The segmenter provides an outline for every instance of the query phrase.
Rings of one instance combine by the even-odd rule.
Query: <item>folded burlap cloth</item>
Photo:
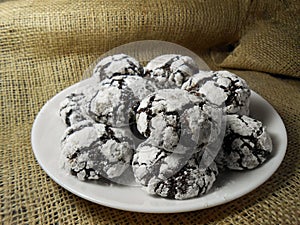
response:
[[[1,89],[0,190],[1,203],[0,218],[2,224],[299,224],[300,210],[299,188],[300,158],[299,148],[300,144],[300,88],[299,25],[300,5],[298,0],[284,0],[280,1],[266,0],[210,0],[159,0],[155,1],[131,0],[100,1],[40,0],[0,1],[0,85]],[[201,56],[212,69],[225,69],[233,71],[246,80],[253,89],[269,101],[283,118],[288,134],[288,147],[284,161],[276,173],[260,187],[245,196],[227,204],[208,209],[178,214],[146,214],[122,211],[95,204],[75,196],[61,187],[49,178],[35,160],[30,141],[32,124],[37,114],[46,101],[65,88],[81,80],[83,72],[96,58],[111,48],[133,41],[146,39],[163,40],[183,45]]]

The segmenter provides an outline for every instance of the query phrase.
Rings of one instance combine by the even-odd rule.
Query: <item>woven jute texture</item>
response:
[[[200,0],[155,0],[77,1],[59,0],[23,1],[0,1],[0,78],[1,96],[0,153],[1,157],[0,170],[0,220],[2,224],[237,224],[299,224],[300,210],[300,159],[299,149],[300,143],[300,115],[299,20],[299,1],[219,0],[210,1]],[[232,202],[209,209],[177,214],[147,214],[122,211],[95,204],[75,196],[51,180],[36,162],[31,146],[31,128],[36,115],[44,104],[52,97],[65,88],[81,80],[83,72],[99,56],[111,48],[128,42],[147,39],[164,40],[183,45],[201,56],[212,69],[228,69],[243,77],[253,89],[269,101],[282,117],[288,131],[288,146],[286,155],[280,167],[270,179],[254,191]]]

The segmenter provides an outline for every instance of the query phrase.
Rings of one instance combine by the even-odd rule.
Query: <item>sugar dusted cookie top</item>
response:
[[[213,112],[218,110],[209,102],[205,101],[205,99],[192,95],[186,91],[178,89],[162,89],[149,95],[140,102],[140,104],[136,110],[136,121],[138,131],[147,138],[151,139],[151,143],[168,151],[175,152],[179,152],[183,150],[181,147],[177,148],[178,144],[189,147],[195,151],[198,151],[212,139],[210,138],[217,136],[218,132],[217,120],[219,120],[222,115]],[[219,118],[214,118],[216,116]]]
[[[252,169],[262,164],[269,156],[272,151],[272,143],[270,135],[267,133],[266,129],[260,121],[254,119],[247,116],[233,115],[227,115],[226,117],[227,119],[226,132],[223,143],[222,148],[218,155],[216,159],[217,163],[222,167],[226,167],[235,170],[239,170]]]
[[[104,79],[104,80],[100,82],[100,85],[104,87],[110,87],[112,86],[125,91],[132,94],[135,99],[141,100],[145,97],[151,93],[155,92],[158,89],[155,83],[155,82],[152,81],[148,79],[145,79],[139,76],[121,75],[119,76],[115,76],[111,78]]]
[[[103,123],[117,127],[126,126],[130,125],[130,116],[133,106],[143,98],[149,94],[156,90],[156,86],[151,82],[138,76],[120,75],[105,79],[99,83],[99,90],[95,92],[94,97],[93,95],[88,104],[88,111],[90,115],[96,122]]]
[[[88,104],[90,103],[90,99],[93,98],[93,97],[98,90],[98,86],[92,85],[85,85],[66,96],[64,100],[60,103],[59,114],[60,117],[67,126],[70,126],[78,122],[86,120],[92,120],[88,112]]]
[[[132,159],[133,151],[132,141],[126,131],[118,128],[112,128],[103,124],[96,124],[89,121],[83,121],[70,126],[64,133],[61,144],[61,159],[62,165],[81,180],[108,178],[113,178],[121,176],[124,171],[129,167]]]
[[[188,159],[187,156],[175,153],[168,152],[161,148],[153,146],[152,144],[146,141],[138,146],[134,155],[132,162],[132,166],[135,178],[138,183],[144,186],[147,186],[150,180],[154,178],[158,178],[164,180],[173,175],[182,168]]]
[[[99,81],[106,78],[110,78],[114,76],[123,75],[135,75],[142,76],[143,74],[143,68],[138,61],[134,58],[125,54],[117,54],[115,55],[109,56],[104,58],[98,62],[93,71],[93,75],[92,76],[96,78],[98,82]]]
[[[148,193],[157,195],[165,198],[176,199],[180,200],[192,198],[200,196],[206,193],[210,190],[214,183],[218,174],[218,170],[216,165],[213,161],[212,164],[205,168],[199,168],[199,162],[202,158],[197,154],[193,155],[181,169],[173,175],[166,179],[162,179],[155,177],[149,180],[149,184],[144,188]]]
[[[146,65],[145,70],[145,75],[152,78],[157,82],[158,86],[165,88],[176,87],[180,87],[187,79],[198,71],[198,67],[191,57],[173,54],[162,55],[157,57],[153,59]]]
[[[199,95],[204,95],[210,101],[220,106],[224,106],[225,109],[228,114],[232,114],[249,115],[249,104],[250,90],[245,80],[228,71],[201,71],[190,78],[182,85],[182,89],[186,90],[194,94]]]

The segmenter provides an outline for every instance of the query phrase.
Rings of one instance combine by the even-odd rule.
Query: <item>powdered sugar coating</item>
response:
[[[262,164],[268,157],[272,151],[272,142],[271,138],[266,129],[260,121],[254,119],[247,116],[233,115],[227,115],[226,135],[225,135],[222,147],[216,159],[216,161],[220,167],[226,167],[235,170],[239,170],[252,169]]]
[[[161,148],[153,146],[150,142],[146,141],[139,145],[133,157],[132,166],[136,182],[144,186],[148,185],[150,180],[154,178],[158,178],[164,180],[168,178],[181,169],[181,167],[185,164],[188,159],[188,156],[169,152]]]
[[[158,86],[165,88],[176,87],[180,87],[187,79],[198,71],[198,67],[191,57],[174,54],[168,54],[162,55],[157,57],[153,59],[146,65],[145,70],[145,75],[152,78],[156,81]]]
[[[100,88],[90,101],[89,106],[89,112],[96,122],[104,123],[110,125],[119,127],[122,126],[128,126],[130,118],[131,111],[133,106],[144,97],[156,90],[156,86],[151,82],[138,76],[120,75],[122,76],[114,76],[114,77],[105,79],[99,84]]]
[[[93,71],[93,75],[92,76],[98,80],[100,82],[102,79],[109,78],[120,75],[135,75],[142,76],[143,74],[143,68],[138,61],[134,58],[125,54],[117,54],[115,55],[109,56],[104,58],[98,62]]]
[[[228,71],[200,71],[189,79],[182,85],[182,89],[186,90],[194,94],[199,95],[204,95],[210,101],[220,106],[224,106],[225,109],[228,114],[232,114],[249,115],[250,90],[245,80],[232,73]]]
[[[90,100],[95,94],[98,89],[98,87],[94,85],[84,85],[86,86],[80,88],[76,90],[70,94],[60,103],[59,114],[60,117],[67,126],[70,126],[78,122],[85,120],[89,120],[93,119],[89,116],[87,105],[88,105]]]
[[[190,94],[186,91],[178,89],[163,89],[149,95],[141,101],[139,106],[136,111],[136,121],[138,131],[147,138],[151,139],[152,144],[156,146],[161,147],[168,151],[182,153],[186,150],[200,151],[203,147],[211,141],[217,138],[219,130],[218,123],[221,116],[220,109],[216,107],[204,99]],[[181,145],[182,145],[189,148],[182,148]],[[176,147],[180,144],[179,148]],[[220,113],[215,113],[215,111]]]
[[[89,121],[81,121],[67,128],[63,136],[61,144],[61,161],[64,167],[81,180],[107,178],[112,178],[119,177],[130,165],[133,153],[133,146],[126,130],[116,128],[112,128],[106,125],[93,123]]]
[[[155,177],[150,180],[148,185],[145,188],[146,191],[151,194],[155,194],[166,198],[183,200],[200,196],[206,193],[210,190],[214,183],[218,174],[218,170],[216,165],[213,161],[212,164],[205,168],[200,168],[199,163],[201,159],[197,153],[187,161],[186,165],[177,172],[172,176],[166,179],[162,179]]]
[[[125,91],[126,92],[130,93],[134,98],[140,100],[142,99],[151,93],[156,91],[158,89],[154,81],[137,76],[123,75],[119,75],[121,76],[115,76],[111,78],[107,79],[104,79],[104,80],[100,82],[100,85],[104,87],[112,87],[110,86],[116,87]]]

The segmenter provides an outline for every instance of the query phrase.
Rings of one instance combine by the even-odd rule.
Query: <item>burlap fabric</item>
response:
[[[300,107],[299,28],[299,1],[246,0],[242,1],[228,0],[217,1],[191,0],[144,1],[140,0],[94,1],[71,1],[65,0],[23,1],[0,1],[0,47],[1,127],[0,152],[1,156],[0,171],[0,219],[2,224],[299,224],[300,211],[299,184]],[[65,190],[50,179],[37,163],[33,154],[30,141],[30,134],[34,118],[46,101],[65,88],[81,80],[83,72],[98,56],[115,46],[133,41],[146,39],[156,39],[174,42],[189,48],[204,58],[212,69],[229,69],[246,79],[252,89],[259,93],[271,103],[283,118],[288,132],[288,147],[286,157],[277,172],[265,183],[254,191],[230,203],[209,209],[187,213],[173,214],[146,214],[122,211],[95,204],[79,198]]]

